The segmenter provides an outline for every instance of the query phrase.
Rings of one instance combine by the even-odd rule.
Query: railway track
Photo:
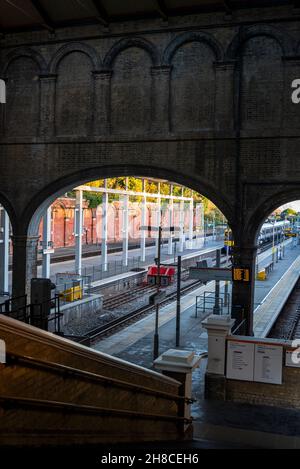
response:
[[[129,324],[133,321],[138,319],[145,314],[151,312],[155,310],[155,306],[151,305],[147,305],[140,308],[112,321],[111,321],[106,324],[96,328],[88,332],[85,337],[89,339],[90,343],[94,342],[102,337],[102,336],[110,334],[118,328]],[[201,281],[197,281],[181,289],[181,295],[193,290],[203,284]],[[176,298],[177,292],[172,292],[166,296],[165,301],[164,299],[160,304],[161,307],[171,302]]]
[[[144,296],[152,294],[156,291],[156,286],[148,285],[141,285],[137,287],[121,293],[112,297],[105,298],[103,302],[103,309],[107,310],[116,309],[123,305],[131,302],[138,298],[142,295]],[[184,281],[188,279],[189,275],[189,270],[183,270],[181,280]]]
[[[109,322],[90,331],[85,335],[92,343],[103,336],[111,333],[118,328],[126,325],[146,314],[154,311],[155,307],[151,305],[147,305],[126,314],[121,317]],[[104,300],[103,307],[105,309],[114,309],[132,301],[133,301],[141,295],[151,294],[156,291],[156,286],[144,286],[146,285],[132,289],[127,292],[123,292],[116,296]],[[181,294],[191,291],[201,285],[202,285],[202,281],[197,281],[181,289]],[[163,306],[176,298],[176,292],[171,292],[161,304]],[[272,243],[268,243],[260,248],[260,252],[263,252],[269,249]],[[187,269],[183,271],[182,280],[188,279],[189,274],[189,270]],[[220,263],[225,264],[224,257]],[[299,325],[299,331],[300,329],[300,323]]]
[[[269,243],[266,243],[260,246],[258,250],[258,254],[260,254],[270,249],[271,247],[272,249],[273,243],[271,242],[267,242]],[[275,242],[274,246],[279,246],[280,244],[280,242]]]
[[[119,318],[113,320],[88,332],[85,337],[92,343],[104,336],[110,334],[120,327],[123,327],[138,319],[144,315],[154,311],[156,306],[146,305],[128,313]],[[136,299],[142,295],[149,295],[157,290],[155,286],[143,285],[122,293],[111,298],[105,298],[103,305],[103,309],[115,309]],[[181,291],[181,295],[193,290],[203,284],[201,281],[196,281],[189,285],[182,288]],[[176,292],[170,292],[161,304],[163,306],[176,299]],[[268,243],[260,248],[260,253],[270,249],[273,243]],[[183,271],[182,280],[187,280],[189,275],[189,270],[187,269]],[[300,321],[298,321],[297,326],[299,330],[299,337],[300,335]],[[224,257],[220,264],[225,264]],[[299,306],[300,304],[300,292],[299,294]],[[299,287],[299,293],[300,291],[300,285]]]
[[[141,286],[121,293],[110,298],[108,298],[104,299],[103,304],[103,309],[113,309],[135,300],[137,298],[142,294],[143,295],[150,294],[156,290],[156,286],[142,285]]]
[[[300,338],[300,277],[288,299],[281,313],[270,332],[269,337],[272,338],[278,338],[286,340],[292,340]]]

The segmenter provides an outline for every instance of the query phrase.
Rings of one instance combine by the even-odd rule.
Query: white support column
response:
[[[76,190],[76,195],[75,218],[75,222],[74,220],[75,226],[75,270],[80,276],[82,269],[82,240],[83,218],[83,197],[82,190]]]
[[[174,224],[173,216],[174,212],[174,200],[172,199],[170,199],[169,204],[169,209],[168,207],[169,215],[169,227],[171,228]],[[168,245],[168,254],[171,255],[173,254],[173,243],[172,234],[171,230],[169,234]],[[172,197],[173,193],[173,185],[171,185],[170,188],[170,194]]]
[[[193,249],[193,245],[194,229],[194,203],[193,198],[190,202],[189,213],[189,248],[192,249]]]
[[[145,262],[146,256],[146,229],[145,231],[144,229],[140,231],[141,259],[142,262]],[[147,204],[147,199],[145,194],[143,197],[142,203],[141,214],[141,226],[146,226],[146,222]],[[145,193],[146,187],[145,181],[143,178],[142,185],[142,192]]]
[[[43,232],[42,249],[43,253],[42,260],[42,278],[50,278],[50,259],[51,255],[49,251],[51,247],[50,245],[51,239],[51,217],[52,209],[50,205],[46,211],[43,217]]]
[[[0,227],[1,231],[0,242],[0,292],[8,292],[9,288],[9,218],[7,212],[2,208],[0,211]]]
[[[156,224],[157,228],[160,226],[161,222],[161,206],[160,187],[160,183],[158,183],[158,192],[159,196],[157,199],[156,218]],[[159,243],[158,229],[156,233],[157,235],[155,242],[156,252],[156,257],[158,257]]]
[[[217,374],[220,375],[225,375],[226,343],[226,338],[230,333],[235,321],[234,319],[227,315],[211,315],[202,322],[202,327],[206,329],[208,334],[208,356],[207,373]]]
[[[181,253],[183,252],[184,248],[185,235],[184,230],[184,201],[182,200],[180,201],[179,220],[179,225],[180,229],[179,238],[179,247],[178,251]],[[183,194],[183,189],[182,191],[182,196]]]
[[[123,198],[124,203],[123,210],[123,225],[122,229],[123,233],[123,254],[122,252],[123,260],[123,266],[128,266],[128,246],[129,224],[129,195],[124,195]],[[126,190],[128,190],[128,178],[126,178]]]
[[[202,231],[203,245],[205,246],[206,241],[206,237],[205,222],[205,217],[204,206],[202,203],[202,210],[201,217],[202,221],[201,223],[202,227]]]
[[[102,195],[102,234],[101,255],[101,259],[102,271],[107,271],[108,265],[107,245],[108,233],[108,224],[107,226],[108,220],[108,194],[109,193],[105,192]],[[104,186],[107,190],[107,180],[105,178],[104,184]]]

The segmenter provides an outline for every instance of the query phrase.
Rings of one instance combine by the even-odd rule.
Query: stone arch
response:
[[[22,48],[17,48],[9,52],[5,57],[3,61],[4,62],[4,66],[2,70],[2,76],[5,77],[9,66],[13,61],[19,58],[24,57],[30,58],[34,61],[36,62],[39,67],[40,71],[40,73],[42,73],[46,72],[47,68],[47,66],[46,62],[44,58],[40,53],[33,49],[28,47],[20,47]]]
[[[123,176],[153,177],[170,180],[186,186],[200,193],[210,199],[222,212],[227,219],[230,226],[235,230],[234,215],[234,210],[227,198],[203,178],[202,180],[171,170],[168,168],[154,167],[150,165],[146,167],[135,165],[116,165],[112,166],[104,166],[94,167],[71,174],[55,181],[46,187],[32,198],[25,211],[22,222],[23,226],[27,226],[29,236],[34,236],[37,232],[40,220],[46,208],[61,195],[79,185],[83,184],[96,178],[105,178]]]
[[[78,42],[72,42],[74,43],[69,43],[63,46],[58,50],[52,58],[49,67],[49,72],[56,75],[59,64],[64,57],[69,54],[73,52],[81,52],[88,56],[92,63],[94,70],[98,70],[102,68],[102,63],[100,58],[94,48],[86,44]]]
[[[137,37],[133,38],[122,39],[111,47],[110,51],[106,54],[103,65],[105,69],[111,69],[116,58],[120,53],[126,49],[133,47],[145,49],[144,50],[150,55],[153,65],[158,65],[159,60],[158,59],[158,52],[156,47],[149,41],[142,38]]]
[[[266,36],[274,39],[280,46],[282,51],[282,55],[285,56],[293,55],[295,51],[294,47],[294,43],[292,39],[288,34],[273,26],[267,25],[254,25],[245,29],[241,29],[239,33],[236,34],[232,41],[227,50],[227,57],[231,59],[235,59],[240,55],[244,45],[248,40],[254,37],[259,36]]]
[[[0,191],[0,204],[5,210],[8,214],[12,228],[13,234],[17,234],[18,228],[17,230],[18,224],[18,220],[17,215],[13,207],[13,206],[5,195]]]
[[[173,39],[169,44],[165,50],[163,54],[163,65],[170,65],[173,57],[177,49],[186,44],[190,42],[203,42],[210,46],[214,52],[217,61],[221,61],[224,57],[224,53],[223,49],[221,45],[213,36],[203,32],[189,32],[178,36]]]
[[[260,229],[266,218],[277,208],[289,202],[300,199],[300,187],[293,187],[289,189],[285,187],[276,192],[270,196],[269,196],[260,204],[252,215],[248,223],[249,231],[252,237],[257,238]]]

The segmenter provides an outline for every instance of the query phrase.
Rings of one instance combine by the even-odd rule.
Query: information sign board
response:
[[[278,346],[266,344],[256,344],[255,349],[255,358],[254,377],[254,381],[258,382],[274,384],[282,384],[282,370],[283,350],[283,346]]]
[[[232,379],[248,381],[253,381],[254,375],[254,352],[255,344],[253,343],[234,341],[228,341],[227,356],[227,372],[226,374],[228,379]]]

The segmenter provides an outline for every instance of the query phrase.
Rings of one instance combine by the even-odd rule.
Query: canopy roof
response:
[[[232,10],[243,8],[256,8],[266,6],[292,4],[298,6],[299,0],[0,0],[0,33],[45,28],[51,30],[63,27],[97,22],[106,25],[112,22],[144,18],[159,17],[166,19],[170,16],[181,15],[212,11],[223,11],[230,14]]]

